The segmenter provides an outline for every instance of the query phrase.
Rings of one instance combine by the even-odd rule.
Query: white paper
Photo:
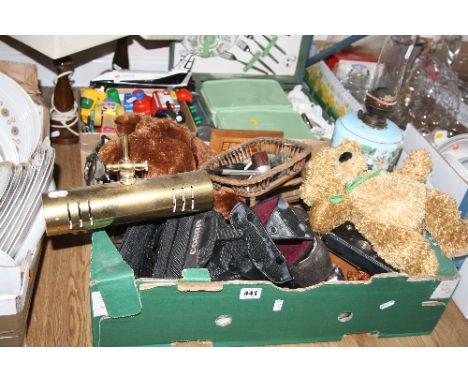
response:
[[[394,305],[395,304],[395,300],[391,300],[389,301],[388,301],[380,305],[379,308],[382,310],[386,309]]]
[[[280,299],[276,300],[275,301],[273,307],[273,311],[278,312],[282,310],[282,305],[283,307],[284,300]]]
[[[447,299],[451,297],[457,286],[459,281],[458,279],[454,280],[447,280],[441,281],[437,288],[435,289],[430,298],[431,299]]]
[[[105,316],[109,315],[108,314],[104,301],[100,292],[96,291],[91,293],[93,317]]]
[[[240,294],[239,298],[242,300],[247,299],[259,299],[261,298],[262,288],[243,288],[240,290]]]

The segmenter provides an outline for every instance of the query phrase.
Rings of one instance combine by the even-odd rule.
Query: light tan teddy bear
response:
[[[427,230],[446,256],[453,257],[468,253],[468,221],[461,220],[455,199],[437,189],[427,189],[424,183],[432,168],[430,153],[423,150],[416,150],[409,155],[401,169],[391,172],[368,171],[366,157],[361,153],[358,143],[346,141],[335,148],[325,148],[309,161],[304,182],[300,189],[301,197],[310,208],[309,213],[311,226],[318,234],[323,234],[347,221],[352,221],[360,233],[365,236],[379,256],[402,272],[412,275],[433,275],[437,273],[437,260],[428,242],[423,236],[423,231]]]

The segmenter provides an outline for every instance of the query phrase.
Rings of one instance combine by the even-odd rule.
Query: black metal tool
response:
[[[398,270],[384,261],[373,249],[371,244],[367,241],[365,237],[360,234],[351,222],[345,222],[345,223],[324,235],[322,239],[327,248],[339,257],[348,262],[357,268],[371,275],[390,272],[398,272]]]

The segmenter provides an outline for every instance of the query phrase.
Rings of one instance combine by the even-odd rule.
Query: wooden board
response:
[[[259,131],[243,130],[221,129],[213,128],[211,134],[210,147],[216,152],[223,152],[248,140],[260,137],[267,137],[282,138],[284,137],[284,133],[280,131]]]

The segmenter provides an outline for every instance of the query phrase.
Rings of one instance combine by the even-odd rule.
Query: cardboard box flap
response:
[[[0,72],[4,73],[10,77],[23,87],[26,92],[30,95],[36,95],[40,93],[38,82],[37,67],[35,64],[31,64],[18,62],[14,62],[1,60],[0,63]]]
[[[120,254],[104,230],[93,232],[92,237],[93,245],[91,267],[91,278],[99,290],[106,307],[109,317],[116,318],[136,315],[141,312],[142,305],[138,291],[135,282],[133,270],[124,262]]]
[[[201,283],[206,282],[211,282],[211,278],[208,269],[204,268],[191,268],[187,269],[182,270],[182,278],[181,282],[188,282],[190,283],[197,282]]]

